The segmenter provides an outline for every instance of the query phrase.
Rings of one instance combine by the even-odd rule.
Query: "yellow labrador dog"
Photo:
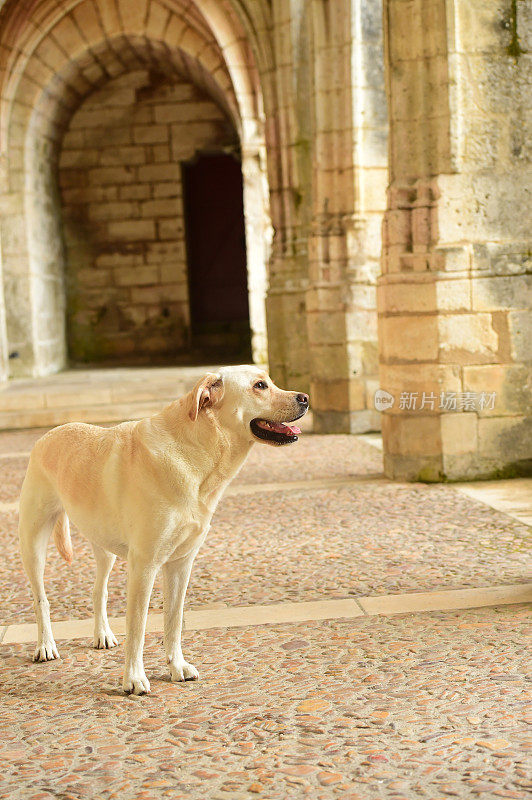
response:
[[[21,492],[19,530],[23,563],[31,584],[39,636],[33,660],[44,661],[59,657],[50,624],[49,606],[43,582],[47,545],[52,530],[59,553],[70,563],[73,556],[69,527],[69,518],[91,543],[96,561],[96,579],[93,594],[95,620],[94,647],[107,649],[118,644],[108,623],[106,607],[108,577],[117,555],[128,560],[128,571],[124,691],[135,694],[147,693],[151,689],[143,667],[144,635],[150,596],[157,571],[163,569],[164,597],[164,644],[172,681],[198,678],[197,669],[184,660],[181,647],[183,605],[193,561],[209,530],[211,519],[224,489],[238,472],[255,442],[279,446],[297,441],[299,428],[290,424],[304,415],[310,406],[307,394],[278,389],[265,372],[254,366],[224,367],[218,374],[208,373],[190,392],[150,418],[106,428],[80,423],[65,424],[52,430],[35,443]]]

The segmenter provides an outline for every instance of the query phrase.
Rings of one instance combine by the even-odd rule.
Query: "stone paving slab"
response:
[[[216,628],[227,628],[293,622],[354,618],[366,615],[383,615],[477,608],[490,606],[532,603],[532,583],[473,589],[410,593],[337,600],[329,600],[230,607],[224,604],[216,604],[185,612],[184,625],[186,630],[202,630]],[[94,618],[86,618],[52,622],[53,633],[55,641],[79,639],[93,636]],[[0,644],[37,642],[37,623],[11,624],[0,629]],[[145,631],[160,633],[164,631],[164,615],[160,613],[148,613]],[[108,618],[113,633],[117,636],[126,635],[126,617]]]
[[[358,617],[365,615],[362,609],[355,600],[323,600],[323,601],[230,607],[221,605],[217,608],[213,606],[185,612],[184,625],[187,630],[202,630],[216,628],[243,627],[249,625],[260,625],[284,622],[296,622]],[[54,638],[58,641],[84,638],[93,634],[93,618],[80,620],[70,620],[53,623]],[[0,633],[0,644],[31,642],[35,641],[37,633],[37,624],[8,625],[3,637]],[[146,631],[162,633],[164,629],[164,614],[150,613],[147,618]],[[126,617],[108,618],[115,635],[126,635]]]
[[[532,478],[516,478],[509,480],[487,481],[460,484],[456,487],[461,493],[485,503],[532,527]]]
[[[124,650],[94,651],[86,640],[62,645],[60,661],[33,665],[30,645],[1,646],[3,736],[0,746],[0,800],[58,798],[184,799],[218,800],[303,798],[355,800],[442,800],[447,797],[526,800],[530,787],[526,721],[530,708],[529,668],[530,616],[526,608],[516,606],[496,609],[309,623],[186,633],[185,653],[201,671],[198,683],[169,684],[159,635],[147,635],[146,670],[153,687],[151,696],[129,699],[118,690]]]
[[[458,609],[477,608],[485,606],[495,606],[500,604],[527,603],[532,603],[532,583],[509,586],[493,586],[474,589],[461,589],[427,592],[418,592],[357,598],[357,602],[367,615],[384,615]]]

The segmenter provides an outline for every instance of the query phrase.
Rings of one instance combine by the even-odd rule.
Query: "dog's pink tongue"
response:
[[[301,433],[301,429],[297,426],[292,426],[285,423],[269,423],[270,427],[274,430],[280,433],[287,435],[296,435]]]
[[[301,429],[297,426],[293,425],[289,425],[285,423],[280,423],[278,427],[279,431],[287,435],[296,435],[301,433]]]

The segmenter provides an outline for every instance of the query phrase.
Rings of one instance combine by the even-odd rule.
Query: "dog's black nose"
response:
[[[309,402],[309,398],[308,394],[300,393],[296,395],[296,399],[299,404],[303,406],[307,406],[308,408]]]

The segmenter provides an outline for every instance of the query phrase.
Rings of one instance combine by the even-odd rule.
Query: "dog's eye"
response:
[[[259,389],[262,390],[267,389],[267,384],[263,381],[258,381],[254,386],[255,389]]]

